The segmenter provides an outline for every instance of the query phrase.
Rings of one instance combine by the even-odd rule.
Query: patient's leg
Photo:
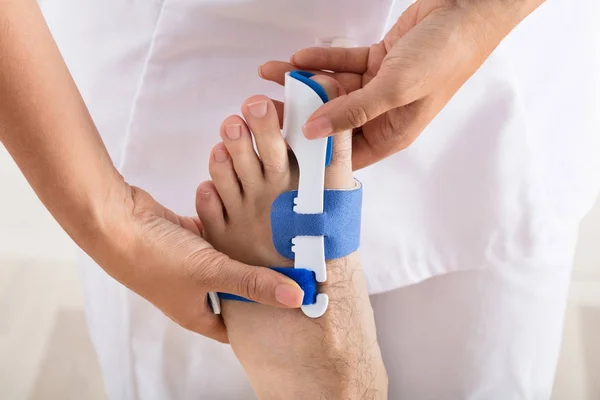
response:
[[[307,318],[300,309],[278,309],[257,304],[232,301],[222,301],[223,314],[231,344],[260,399],[385,399],[387,394],[387,379],[376,338],[374,321],[358,253],[343,258],[328,262],[328,280],[318,291],[329,294],[330,302],[327,312],[318,319]],[[226,118],[221,129],[222,142],[213,149],[209,170],[214,181],[201,184],[198,190],[197,210],[205,228],[205,237],[219,250],[240,261],[255,265],[276,266],[291,266],[292,262],[284,258],[275,250],[271,237],[270,210],[274,199],[282,192],[296,188],[297,172],[288,156],[286,144],[281,136],[277,114],[272,102],[264,96],[255,96],[244,103],[242,111],[247,122],[236,116]],[[326,172],[325,188],[354,188],[351,166],[351,137],[347,135],[335,136],[332,161]],[[326,88],[331,98],[337,96],[337,88],[328,78],[318,77],[318,81]],[[252,133],[259,153],[253,150]]]

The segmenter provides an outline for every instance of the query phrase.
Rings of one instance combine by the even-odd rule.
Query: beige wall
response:
[[[4,149],[0,146],[0,184],[2,188],[0,199],[0,399],[104,399],[99,371],[85,328],[78,272],[75,266],[73,245],[41,205]],[[566,323],[564,341],[555,388],[554,400],[583,400],[600,398],[599,376],[600,366],[600,341],[595,338],[600,330],[600,243],[600,202],[583,223]]]
[[[569,306],[567,311],[563,343],[554,392],[554,399],[559,400],[600,399],[600,342],[599,338],[600,326],[600,200],[583,222],[580,231],[580,235],[571,285]]]

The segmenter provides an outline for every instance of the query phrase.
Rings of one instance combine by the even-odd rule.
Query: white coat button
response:
[[[345,37],[332,37],[328,38],[318,38],[316,41],[316,45],[322,47],[341,47],[343,48],[356,47],[357,45],[355,41],[349,38]]]
[[[332,47],[340,47],[345,48],[356,47],[356,42],[349,38],[337,38],[332,41],[331,46]]]

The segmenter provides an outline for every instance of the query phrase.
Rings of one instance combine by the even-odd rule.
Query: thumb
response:
[[[321,106],[309,119],[303,128],[304,135],[309,139],[315,139],[329,136],[341,132],[361,127],[369,121],[400,105],[397,91],[392,89],[391,84],[386,85],[381,76],[377,76],[362,88],[348,94],[336,98]]]
[[[208,286],[219,292],[233,294],[263,304],[277,307],[290,308],[299,308],[302,304],[304,293],[297,283],[284,275],[265,267],[252,266],[236,261],[213,249],[205,249],[206,255],[210,257],[210,261],[204,264],[213,266],[213,275]]]

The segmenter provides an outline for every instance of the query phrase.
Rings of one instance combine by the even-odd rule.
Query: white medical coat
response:
[[[578,224],[595,200],[600,184],[599,39],[599,1],[549,0],[510,35],[410,148],[356,174],[365,186],[361,251],[390,382],[390,399],[547,399],[550,393],[560,342],[564,310]],[[270,59],[286,60],[298,49],[341,39],[361,46],[377,42],[410,0],[371,0],[40,0],[45,16],[116,165],[128,181],[149,191],[159,202],[181,214],[193,215],[196,184],[208,178],[207,164],[210,148],[219,141],[218,128],[223,118],[238,111],[243,99],[260,92],[281,99],[282,88],[257,78],[257,66]],[[89,326],[111,399],[253,399],[251,389],[230,348],[180,328],[146,301],[114,281],[85,256],[82,261]]]

